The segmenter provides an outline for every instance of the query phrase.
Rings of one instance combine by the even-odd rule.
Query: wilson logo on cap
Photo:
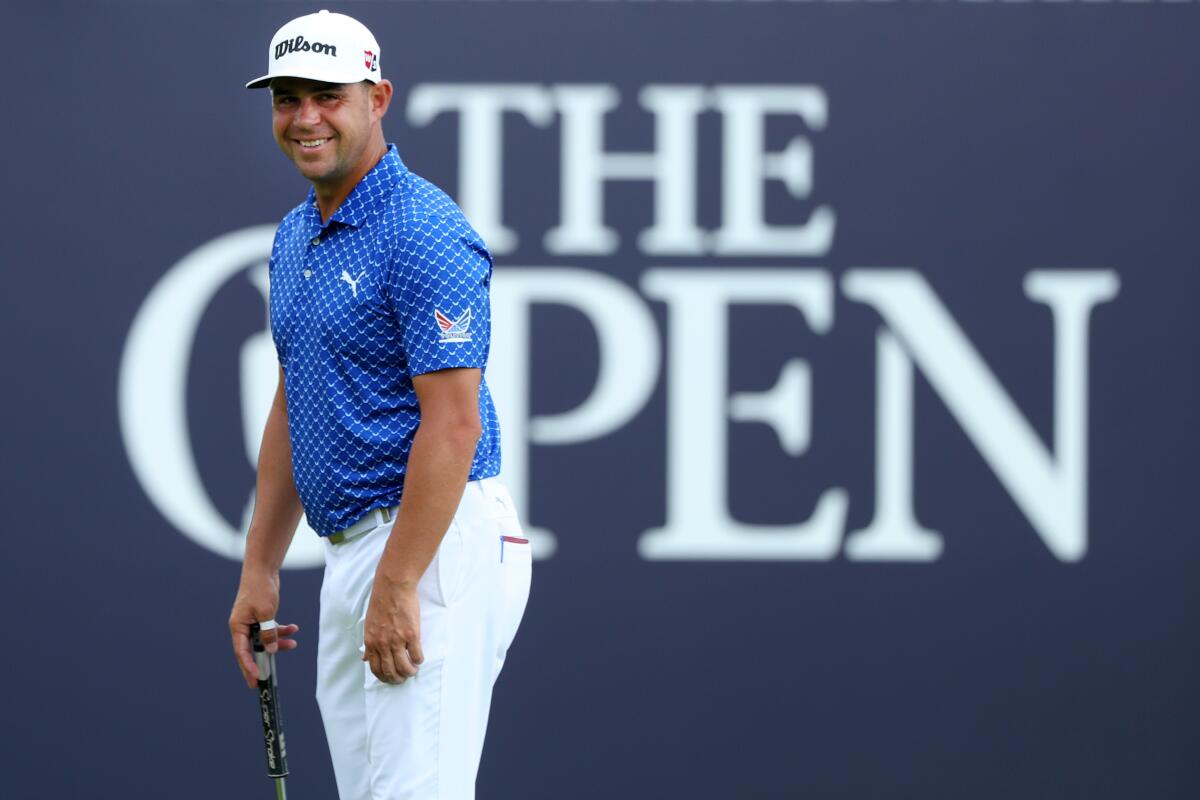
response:
[[[275,60],[280,59],[284,54],[299,52],[312,52],[336,57],[336,46],[317,42],[306,41],[303,35],[297,35],[294,39],[286,40],[277,43],[274,50]]]
[[[272,38],[267,54],[268,73],[247,83],[247,88],[268,88],[272,79],[285,77],[298,78],[338,84],[349,84],[367,81],[378,84],[382,79],[381,49],[373,34],[360,22],[346,15],[324,10],[293,19],[282,26]]]

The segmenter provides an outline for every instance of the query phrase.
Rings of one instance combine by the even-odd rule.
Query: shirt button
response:
[[[303,273],[304,276],[307,280],[307,278],[311,278],[313,272],[309,269],[305,269]]]
[[[315,246],[319,245],[321,242],[321,240],[319,236],[315,237],[311,240],[311,244]]]

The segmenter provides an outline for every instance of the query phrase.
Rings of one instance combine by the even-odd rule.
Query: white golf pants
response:
[[[472,800],[488,716],[492,690],[525,609],[530,585],[532,557],[508,491],[496,478],[467,482],[463,499],[435,557],[419,582],[421,641],[425,660],[417,676],[395,685],[381,683],[362,659],[364,622],[375,571],[392,527],[390,522],[339,546],[326,543],[327,560],[321,594],[317,694],[341,800]]]

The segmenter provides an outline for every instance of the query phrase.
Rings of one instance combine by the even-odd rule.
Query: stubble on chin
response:
[[[331,161],[324,159],[313,161],[305,159],[299,152],[290,159],[298,171],[305,179],[315,183],[325,182],[338,177],[339,165],[335,158]]]

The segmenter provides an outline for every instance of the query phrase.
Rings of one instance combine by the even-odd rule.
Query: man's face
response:
[[[336,184],[339,180],[354,172],[366,156],[373,124],[379,119],[370,84],[333,84],[298,78],[277,78],[271,81],[273,134],[280,149],[295,164],[302,175],[312,182]]]

